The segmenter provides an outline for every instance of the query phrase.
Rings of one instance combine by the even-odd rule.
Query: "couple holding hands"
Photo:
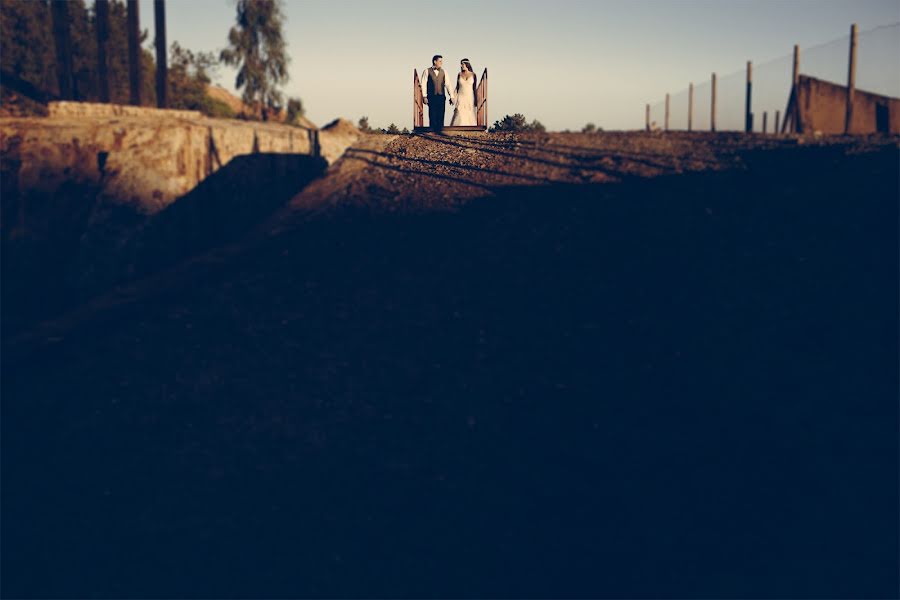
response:
[[[428,105],[429,119],[429,125],[433,131],[440,132],[444,126],[446,97],[449,97],[450,104],[456,106],[450,126],[476,126],[477,120],[475,107],[476,99],[477,79],[469,59],[462,59],[460,63],[460,71],[457,78],[455,87],[451,87],[446,74],[442,67],[443,57],[439,55],[435,55],[432,60],[432,66],[426,70],[420,82],[422,89],[423,102]]]

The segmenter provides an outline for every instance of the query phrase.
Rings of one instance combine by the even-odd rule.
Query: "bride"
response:
[[[477,82],[473,67],[468,59],[462,59],[461,64],[461,70],[458,76],[455,92],[456,98],[456,105],[450,126],[473,126],[477,125],[477,121],[475,109]]]

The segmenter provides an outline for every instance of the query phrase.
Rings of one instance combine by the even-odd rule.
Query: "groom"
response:
[[[443,128],[445,116],[445,90],[452,106],[453,102],[452,90],[447,80],[446,74],[442,67],[443,61],[441,55],[435,55],[432,60],[432,67],[424,72],[420,82],[422,89],[423,101],[429,106],[429,123],[432,131],[439,134]]]

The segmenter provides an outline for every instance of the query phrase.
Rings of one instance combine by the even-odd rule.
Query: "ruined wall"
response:
[[[0,118],[0,155],[3,161],[3,177],[15,179],[16,194],[52,195],[65,184],[96,186],[107,201],[128,205],[146,215],[158,212],[189,191],[236,156],[255,153],[311,154],[312,135],[318,135],[322,154],[329,163],[334,162],[359,137],[359,132],[342,120],[320,131],[277,124],[207,118],[196,112],[89,103],[54,102],[49,105],[49,118]]]
[[[844,133],[847,87],[801,74],[798,89],[801,123],[803,132]],[[874,94],[856,89],[854,96],[853,116],[851,124],[850,133],[862,134],[875,133],[881,130],[887,133],[900,133],[900,99]]]
[[[0,153],[5,164],[4,176],[15,176],[18,194],[52,194],[64,184],[95,185],[107,200],[128,205],[144,214],[153,214],[196,187],[201,181],[237,156],[255,153],[279,153],[310,154],[311,135],[309,130],[282,125],[207,118],[193,111],[176,111],[81,103],[50,103],[50,117],[0,119]]]
[[[112,105],[61,102],[50,104],[48,117],[0,118],[0,240],[4,262],[4,304],[25,321],[50,313],[113,284],[141,276],[242,233],[288,201],[343,154],[361,135],[350,122],[339,120],[320,130],[278,124],[207,118],[198,113]],[[310,157],[317,136],[319,155]]]
[[[206,118],[199,113],[111,105],[51,102],[48,117],[0,118],[0,227],[4,268],[4,307],[17,315],[17,323],[36,322],[109,287],[151,273],[203,250],[239,237],[292,198],[358,139],[360,132],[347,121],[338,121],[321,130],[266,123]],[[318,136],[319,156],[310,156]]]
[[[162,109],[127,105],[70,101],[55,101],[48,103],[48,116],[57,118],[76,117],[173,117],[191,119],[198,119],[203,117],[202,112],[189,110]]]

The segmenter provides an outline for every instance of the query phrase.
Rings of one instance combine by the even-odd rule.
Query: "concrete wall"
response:
[[[311,130],[277,124],[206,118],[197,112],[85,103],[55,102],[49,104],[49,117],[0,119],[0,154],[4,162],[3,177],[14,177],[18,195],[53,195],[63,184],[94,185],[107,201],[127,205],[144,214],[156,213],[187,193],[236,156],[255,153],[311,154]],[[323,156],[331,163],[359,136],[354,129],[336,128],[318,132]]]
[[[199,113],[111,105],[51,102],[48,117],[0,118],[0,240],[4,262],[4,310],[12,310],[16,323],[35,322],[75,304],[110,286],[147,275],[205,249],[238,238],[283,205],[317,177],[361,135],[350,122],[339,120],[320,130],[265,123],[205,118]],[[319,138],[320,156],[309,156],[315,134]]]
[[[801,74],[798,89],[801,125],[803,132],[844,133],[847,87]],[[888,129],[885,133],[900,133],[900,99],[874,94],[856,89],[854,96],[853,117],[849,133],[864,134],[878,132],[876,116],[879,107],[887,113]]]
[[[76,118],[85,117],[173,117],[191,119],[200,119],[203,115],[198,111],[185,110],[163,109],[125,105],[69,101],[54,101],[48,103],[48,116],[59,118],[71,117]]]

